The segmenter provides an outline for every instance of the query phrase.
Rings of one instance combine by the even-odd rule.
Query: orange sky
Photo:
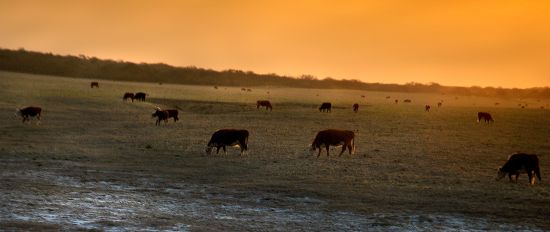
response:
[[[0,0],[0,47],[14,49],[19,48],[63,54],[84,55],[141,62],[161,62],[178,66],[195,66],[219,70],[230,69],[250,70],[259,73],[273,73],[296,76],[309,73],[323,79],[328,76],[338,79],[357,79],[367,82],[398,83],[417,82],[423,83],[436,82],[446,85],[520,87],[550,86],[550,1],[508,1],[504,0],[490,1],[422,1],[313,0],[309,1],[288,0],[183,0],[179,1],[43,0],[38,1],[14,0]]]

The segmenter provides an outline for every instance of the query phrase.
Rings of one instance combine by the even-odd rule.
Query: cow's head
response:
[[[153,118],[158,116],[159,114],[160,111],[161,113],[161,108],[157,106],[155,109],[155,110],[152,115]]]
[[[317,147],[313,142],[312,144],[311,144],[308,146],[309,148],[310,155],[314,155],[312,154],[316,151]]]
[[[209,143],[206,148],[205,151],[208,155],[210,155],[213,149],[213,147],[217,146],[216,145],[211,143]]]
[[[21,116],[22,114],[21,109],[20,108],[16,108],[15,116]]]
[[[503,178],[504,176],[505,178],[506,172],[503,171],[502,168],[498,168],[497,170],[497,174],[496,179],[497,181]]]

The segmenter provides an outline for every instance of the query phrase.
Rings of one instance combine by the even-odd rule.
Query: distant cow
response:
[[[91,82],[91,88],[97,87],[98,89],[99,87],[99,83],[97,82]]]
[[[409,99],[406,99],[402,102],[406,103],[410,103],[413,102]]]
[[[365,98],[366,96],[365,95],[361,95],[361,98]]]
[[[438,104],[437,102],[438,108],[442,106],[442,102],[438,102]]]
[[[322,112],[331,112],[332,104],[329,102],[325,102],[324,104],[323,102],[319,108],[319,111]]]
[[[28,120],[30,121],[30,117],[36,117],[40,122],[41,117],[41,113],[42,109],[39,107],[30,106],[22,109],[18,109],[16,110],[16,114],[21,116],[22,118],[22,122],[24,122]]]
[[[429,112],[430,111],[431,107],[430,105],[425,105],[425,112]]]
[[[392,97],[390,96],[386,96],[386,99],[390,99]]]
[[[321,147],[324,146],[327,152],[327,156],[329,156],[329,146],[338,146],[342,145],[343,146],[339,155],[340,157],[347,148],[350,155],[355,152],[354,137],[355,137],[354,132],[346,130],[329,129],[318,132],[314,140],[311,145],[311,150],[313,153],[316,149],[320,149],[319,150],[317,157],[319,157],[321,153]]]
[[[136,100],[141,101],[145,101],[146,95],[148,94],[141,92],[139,92],[135,94],[134,97]]]
[[[252,89],[248,88],[247,91],[248,92],[252,92]]]
[[[246,91],[246,88],[241,88],[241,91]]]
[[[270,102],[271,101],[265,100],[258,100],[257,103],[257,109],[261,108],[259,107],[265,107],[267,111],[268,110],[272,111],[272,106]]]
[[[354,105],[353,103],[353,110],[356,114],[357,113],[359,108],[359,104],[355,103]]]
[[[126,92],[123,96],[123,101],[128,101],[126,100],[131,99],[132,103],[134,99],[134,94],[132,93]]]
[[[502,167],[498,169],[497,178],[495,179],[499,180],[503,178],[507,173],[508,175],[510,183],[512,180],[512,175],[515,175],[515,181],[517,182],[518,177],[520,173],[527,173],[529,181],[532,186],[535,182],[535,175],[541,182],[541,177],[539,164],[539,160],[537,155],[531,154],[518,153],[510,156],[508,160]]]
[[[484,121],[488,123],[493,122],[494,122],[494,120],[491,115],[492,114],[490,114],[486,112],[478,112],[478,120],[476,121],[480,122],[483,118]]]
[[[155,125],[160,125],[161,120],[162,121],[166,122],[164,123],[166,124],[170,115],[170,113],[166,110],[162,110],[159,108],[158,107],[152,115],[153,119],[154,117],[158,117],[157,118]]]
[[[399,100],[397,99],[395,99],[394,103],[395,101],[395,104],[398,104]]]
[[[167,119],[172,118],[174,119],[174,123],[175,122],[179,120],[178,115],[179,113],[177,109],[169,109],[163,110],[159,107],[156,107],[155,112],[153,115],[153,117],[156,117],[157,112],[160,111],[167,111],[168,113]]]
[[[241,151],[240,156],[248,149],[247,143],[248,143],[249,132],[247,130],[229,129],[222,129],[215,132],[212,136],[209,142],[208,142],[206,150],[207,154],[211,154],[213,148],[216,147],[216,154],[220,153],[219,152],[220,148],[223,148],[224,154],[226,154],[226,146],[236,146],[240,147]]]

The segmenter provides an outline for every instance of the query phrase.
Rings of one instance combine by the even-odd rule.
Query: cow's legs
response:
[[[509,182],[512,182],[512,173],[510,173],[508,174],[509,180]]]
[[[219,149],[220,151],[221,146],[217,146],[216,154],[219,154]]]
[[[347,144],[349,145],[346,147],[348,147],[348,151],[351,156],[353,152],[353,148],[351,144]]]
[[[343,145],[342,148],[341,152],[339,153],[339,157],[343,154],[346,149],[346,145]]]
[[[321,153],[322,149],[321,147],[317,147],[319,151],[318,150],[318,155],[317,157],[318,159]]]
[[[224,153],[225,156],[227,152],[226,151],[226,146],[224,146],[226,145],[222,146]]]
[[[329,145],[327,144],[328,145],[324,145],[326,146],[327,156],[328,158],[329,154]]]

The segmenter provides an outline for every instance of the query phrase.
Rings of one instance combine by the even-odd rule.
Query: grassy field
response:
[[[71,230],[130,230],[151,229],[200,231],[233,230],[340,230],[353,231],[376,230],[550,230],[550,186],[546,180],[550,169],[550,99],[499,99],[467,96],[265,87],[246,92],[230,87],[195,86],[101,81],[99,89],[90,89],[89,80],[0,72],[0,229]],[[516,184],[506,180],[495,181],[496,169],[506,161],[508,156],[518,151],[539,154],[543,181],[531,187],[524,173]],[[340,148],[332,148],[330,158],[323,152],[320,158],[310,154],[307,147],[312,141],[317,131],[329,128],[346,129],[356,131],[356,154],[337,157]],[[213,132],[224,127],[250,130],[249,152],[240,158],[238,150],[230,148],[227,155],[205,155],[205,146]],[[44,110],[41,124],[23,123],[14,114],[16,108],[30,105],[41,106]],[[180,121],[156,126],[151,116],[155,106],[180,109]],[[146,102],[122,102],[122,93],[140,91],[150,94]],[[476,123],[478,111],[490,112],[496,120],[494,124]],[[255,102],[261,99],[271,100],[274,108],[272,113],[256,109]],[[333,113],[319,113],[317,106],[326,100],[334,104]],[[353,113],[350,106],[356,102],[360,104],[359,113]],[[431,112],[424,112],[424,104],[432,105]],[[413,100],[410,104],[401,103],[406,98]],[[436,106],[438,101],[444,101],[441,109]],[[518,104],[528,105],[522,110]]]

